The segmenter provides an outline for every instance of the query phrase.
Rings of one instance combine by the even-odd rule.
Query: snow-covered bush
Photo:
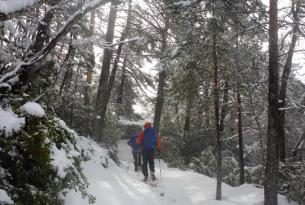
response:
[[[285,163],[280,163],[279,168],[279,185],[278,189],[279,193],[286,195],[288,198],[297,202],[300,204],[305,204],[305,174],[304,176],[305,170],[305,162],[294,162],[289,160]],[[246,167],[245,171],[246,175],[246,182],[255,184],[263,186],[264,178],[264,167],[261,165],[254,167]]]
[[[183,140],[183,138],[181,134],[176,126],[171,120],[167,119],[168,116],[164,116],[164,121],[163,126],[161,129],[161,138],[162,142],[161,147],[161,157],[167,162],[169,167],[177,167],[183,169],[186,167],[184,162],[184,158],[182,154],[182,150],[184,145]]]
[[[90,203],[94,202],[94,197],[85,192],[88,184],[81,170],[81,163],[86,159],[77,148],[75,141],[75,133],[67,128],[63,122],[59,119],[43,115],[42,110],[39,109],[37,114],[37,105],[32,103],[33,106],[23,106],[20,113],[18,110],[19,115],[14,112],[15,119],[25,119],[25,123],[21,128],[14,130],[14,132],[8,135],[5,131],[0,133],[0,173],[1,177],[0,184],[0,189],[5,191],[16,205],[31,205],[46,204],[59,205],[64,203],[63,198],[70,188],[81,192],[83,197],[87,197]]]
[[[216,167],[217,163],[216,158],[213,147],[209,146],[203,151],[201,153],[200,157],[193,157],[189,166],[196,171],[205,175],[212,177],[216,177]],[[224,150],[222,154],[223,156],[222,162],[223,170],[223,180],[224,182],[233,186],[237,186],[238,184],[239,177],[238,173],[238,163],[234,157],[232,152],[228,151],[229,150]]]
[[[303,162],[295,162],[287,161],[285,164],[283,163],[280,164],[279,178],[280,182],[279,184],[281,185],[279,188],[280,192],[286,195],[290,199],[294,200],[300,204],[305,204],[305,163]]]

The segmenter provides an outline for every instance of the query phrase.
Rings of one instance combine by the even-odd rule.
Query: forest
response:
[[[126,205],[135,203],[104,201],[105,189],[101,189],[101,193],[91,192],[92,182],[87,167],[95,160],[102,171],[99,176],[110,176],[106,169],[128,169],[129,165],[124,162],[122,153],[127,148],[121,148],[132,135],[140,133],[145,123],[150,122],[162,142],[155,160],[156,173],[160,171],[157,188],[152,190],[152,194],[160,192],[162,204],[216,204],[215,200],[224,202],[220,205],[243,204],[285,205],[292,204],[305,205],[305,46],[305,1],[301,0],[79,0],[0,0],[0,204],[33,205],[83,205],[87,204]],[[168,178],[171,168],[180,173],[195,172],[198,179],[202,176],[214,179],[210,201],[179,202],[179,192],[172,194],[177,203],[167,197],[169,188],[175,191]],[[260,193],[260,201],[255,203],[245,196],[246,202],[229,202],[227,185],[234,188],[252,186]],[[72,192],[80,193],[81,199],[86,199],[84,203],[68,202]],[[206,185],[203,178],[202,187],[204,191]],[[164,164],[163,171],[163,182],[161,168]],[[196,181],[189,181],[190,186]],[[131,151],[126,154],[132,157]]]

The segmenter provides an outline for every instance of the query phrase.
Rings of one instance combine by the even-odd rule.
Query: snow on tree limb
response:
[[[0,14],[7,14],[5,15],[18,11],[22,10],[26,8],[34,5],[38,0],[0,0]]]
[[[44,58],[55,47],[58,41],[62,36],[66,35],[71,27],[81,19],[81,18],[94,9],[100,6],[109,2],[109,0],[93,0],[84,5],[81,9],[75,12],[59,30],[55,36],[51,39],[49,43],[44,46],[41,50],[33,55],[31,55],[31,51],[27,54],[25,58],[18,62],[14,65],[15,68],[10,71],[2,76],[0,76],[0,84],[4,83],[22,71],[26,66],[30,66],[36,63]]]

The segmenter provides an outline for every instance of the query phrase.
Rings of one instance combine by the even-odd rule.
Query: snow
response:
[[[118,124],[121,125],[125,126],[136,125],[142,126],[144,125],[144,121],[135,121],[121,118],[121,119],[118,120]]]
[[[2,189],[0,189],[0,204],[4,204],[2,203],[9,204],[13,204],[13,202],[9,196],[8,195],[6,191]]]
[[[171,58],[172,58],[176,57],[179,53],[180,49],[180,47],[176,47],[171,53]]]
[[[30,6],[34,5],[34,3],[38,0],[0,0],[0,13],[8,14],[13,12],[18,11]]]
[[[178,205],[186,205],[190,204],[195,205],[263,205],[263,189],[255,187],[254,185],[247,184],[240,187],[233,187],[223,184],[223,201],[215,201],[216,180],[192,171],[184,171],[173,168],[168,168],[165,162],[161,160],[155,160],[156,164],[156,171],[158,179],[158,183],[157,187],[153,187],[140,181],[143,177],[141,173],[133,171],[133,162],[131,152],[131,148],[126,144],[127,140],[121,140],[118,145],[119,153],[119,157],[121,161],[120,167],[116,165],[113,161],[106,156],[107,151],[94,142],[88,139],[82,137],[78,137],[78,144],[80,149],[87,150],[87,154],[91,159],[82,164],[83,172],[87,178],[90,184],[88,188],[89,193],[93,194],[96,198],[95,204],[112,205],[169,205],[173,204]],[[65,205],[89,205],[88,200],[82,198],[80,193],[74,191],[70,191],[65,198]],[[288,205],[289,203],[284,196],[279,195],[279,205]],[[109,164],[106,166],[100,166],[103,164]],[[291,205],[296,205],[296,203],[291,203]]]
[[[41,106],[40,104],[33,102],[28,102],[26,103],[20,107],[20,110],[27,114],[31,116],[40,117],[40,118],[44,116],[45,115],[45,111],[44,110]]]
[[[67,154],[64,148],[58,149],[55,144],[52,144],[51,152],[51,156],[52,160],[51,163],[53,166],[57,171],[57,173],[60,178],[64,178],[66,174],[65,171],[65,169],[71,166],[73,162],[69,159],[67,158]]]
[[[7,137],[12,135],[15,133],[19,132],[21,129],[25,124],[25,119],[23,118],[18,118],[18,116],[14,114],[11,110],[2,110],[0,107],[0,130],[4,130],[5,136]]]
[[[181,6],[191,6],[193,2],[194,4],[194,1],[190,0],[183,0],[181,1],[175,2],[174,5]]]

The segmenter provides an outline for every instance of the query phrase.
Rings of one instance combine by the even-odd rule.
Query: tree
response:
[[[280,88],[279,95],[279,109],[280,107],[279,116],[279,125],[278,129],[279,139],[279,157],[282,162],[285,162],[286,158],[286,147],[285,126],[285,110],[286,104],[287,90],[288,82],[292,67],[292,62],[295,49],[298,38],[299,29],[299,16],[301,5],[299,0],[293,0],[292,3],[291,10],[293,22],[293,27],[291,33],[291,40],[288,51],[285,64],[282,72]]]
[[[99,118],[96,123],[97,123],[96,128],[96,138],[100,141],[102,140],[103,130],[105,126],[105,118],[107,109],[104,108],[107,108],[108,103],[106,99],[107,92],[108,86],[108,82],[110,71],[110,67],[112,59],[112,52],[111,48],[105,48],[104,51],[102,66],[101,74],[100,76],[97,96],[95,108],[98,113],[99,117]],[[115,0],[111,2],[111,3],[108,20],[108,24],[105,41],[109,45],[113,43],[115,25],[117,13],[117,9],[119,2],[118,0]]]
[[[279,113],[278,96],[279,89],[278,82],[279,79],[278,74],[279,70],[278,65],[278,15],[277,0],[270,0],[269,19],[269,75],[268,98],[268,121],[267,144],[267,159],[265,173],[265,184],[264,188],[265,200],[265,205],[277,205],[278,203],[277,197],[278,177],[279,156],[278,147],[279,147],[278,140]]]

